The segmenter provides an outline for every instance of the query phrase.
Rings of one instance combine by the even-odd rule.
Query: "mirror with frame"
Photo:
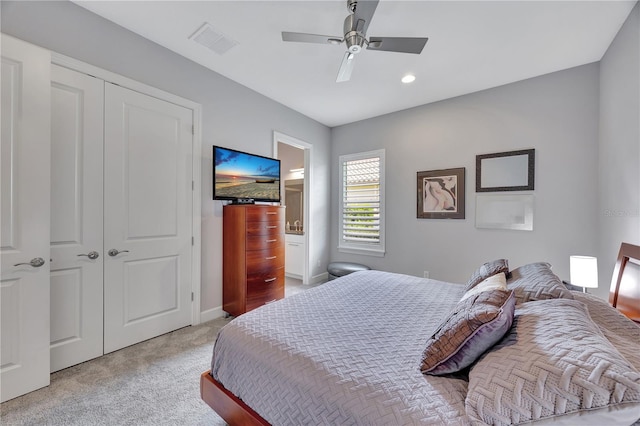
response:
[[[535,168],[535,149],[522,150],[489,154],[476,155],[476,192],[520,191],[534,190]]]

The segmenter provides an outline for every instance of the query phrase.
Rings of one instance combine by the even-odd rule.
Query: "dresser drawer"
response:
[[[246,254],[246,264],[247,276],[255,274],[261,273],[279,268],[284,267],[285,256],[284,244],[270,249],[247,251]]]
[[[284,298],[284,268],[279,268],[267,274],[252,274],[247,277],[246,310],[248,311],[270,302]]]
[[[282,215],[283,209],[278,206],[261,206],[258,208],[249,208],[246,212],[246,218],[247,222],[277,222],[283,219]]]
[[[275,233],[271,235],[268,234],[264,235],[248,235],[246,238],[246,248],[248,251],[259,250],[265,250],[280,246],[284,244],[284,234],[280,233]]]
[[[248,222],[246,225],[246,236],[261,235],[273,235],[280,234],[284,232],[282,225],[278,222]]]

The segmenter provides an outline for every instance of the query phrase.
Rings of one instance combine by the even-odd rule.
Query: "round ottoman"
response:
[[[329,281],[340,277],[357,271],[370,270],[371,268],[365,265],[355,263],[345,262],[333,262],[329,264],[327,269],[329,277]]]

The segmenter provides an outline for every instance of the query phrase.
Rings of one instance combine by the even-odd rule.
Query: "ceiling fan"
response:
[[[369,50],[390,51],[404,53],[420,54],[429,38],[403,37],[374,37],[366,38],[366,31],[380,0],[347,0],[347,6],[349,13],[344,22],[344,36],[341,37],[282,31],[282,40],[288,42],[301,42],[338,45],[346,42],[347,50],[344,56],[335,82],[349,81],[352,72],[355,56],[365,47]]]

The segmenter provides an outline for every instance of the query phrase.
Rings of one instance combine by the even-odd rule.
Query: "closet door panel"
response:
[[[51,108],[52,113],[51,140],[52,147],[51,170],[51,372],[56,371],[102,355],[103,351],[103,171],[103,124],[104,82],[96,78],[58,66],[52,65]]]
[[[6,35],[0,35],[1,66],[0,91],[2,113],[0,120],[0,165],[1,169],[0,242],[0,403],[49,384],[49,292],[50,177],[50,52]]]
[[[191,320],[191,227],[193,115],[191,110],[118,86],[107,83],[105,87],[105,250],[112,250],[105,260],[105,354],[118,349],[190,324]]]

